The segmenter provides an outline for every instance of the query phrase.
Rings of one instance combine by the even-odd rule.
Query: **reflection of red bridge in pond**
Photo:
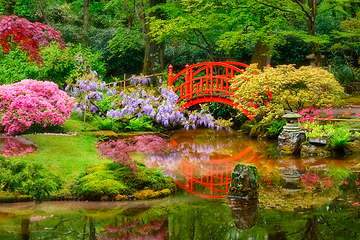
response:
[[[202,164],[197,164],[193,163],[188,160],[182,160],[179,167],[173,174],[178,178],[183,180],[174,179],[178,186],[190,193],[197,196],[207,198],[223,198],[227,196],[228,188],[231,178],[232,171],[235,165],[238,161],[243,159],[242,163],[250,163],[258,166],[259,160],[263,156],[258,156],[257,152],[249,147],[238,154],[228,158],[208,160]],[[199,189],[204,192],[200,194]]]
[[[245,64],[236,62],[207,62],[196,64],[191,66],[187,65],[185,69],[184,69],[174,76],[173,75],[172,65],[169,66],[169,87],[173,87],[174,92],[180,96],[178,102],[185,101],[185,105],[181,108],[185,109],[194,105],[203,103],[214,102],[224,103],[239,109],[251,119],[253,119],[252,114],[238,104],[234,103],[230,96],[234,96],[234,89],[230,87],[233,76],[243,74],[243,69],[249,66]],[[246,103],[248,106],[256,108],[257,106],[252,103]]]

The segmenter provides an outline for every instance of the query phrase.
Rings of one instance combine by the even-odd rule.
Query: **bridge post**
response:
[[[190,79],[189,74],[189,66],[187,63],[186,67],[187,71],[186,69],[185,76],[185,84],[186,82],[185,89],[185,95],[187,100],[191,99],[190,98],[189,96],[190,90],[190,81],[189,77]]]
[[[169,68],[168,80],[168,84],[171,89],[173,86],[173,66],[170,64],[168,68]]]

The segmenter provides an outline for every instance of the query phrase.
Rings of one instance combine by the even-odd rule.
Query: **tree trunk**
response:
[[[270,50],[269,46],[260,39],[256,42],[252,57],[251,63],[257,63],[258,65],[258,69],[263,70],[264,67],[270,64],[271,58],[270,54]],[[268,15],[268,12],[264,13],[262,13],[259,15],[255,13],[254,15],[255,17],[258,16],[261,23],[264,26],[268,25],[268,23],[269,22],[265,21],[265,16]],[[272,33],[267,33],[270,34]]]
[[[23,218],[21,222],[21,230],[22,240],[29,240],[30,238],[30,232],[29,228],[30,230],[29,224],[30,226],[30,219],[28,218]]]
[[[309,2],[309,6],[311,13],[310,17],[308,17],[308,27],[309,35],[312,36],[316,36],[315,29],[315,22],[317,11],[317,9],[316,0],[310,0]],[[315,65],[319,67],[322,67],[322,58],[320,49],[320,45],[317,43],[313,42],[311,43],[312,47],[312,51],[315,57]]]
[[[45,22],[49,27],[50,25],[50,23],[45,13],[42,5],[40,1],[41,0],[37,0],[40,10],[44,18]]]
[[[153,40],[149,33],[151,29],[147,21],[145,27],[146,32],[145,43],[145,52],[143,69],[142,74],[144,75],[148,75],[162,72],[164,68],[164,53],[165,47],[164,42],[159,43]],[[157,19],[165,19],[165,15],[161,10],[157,10],[149,13],[149,17],[154,17]],[[166,3],[166,0],[149,0],[149,8],[156,6],[156,5]],[[153,85],[155,85],[155,79],[152,80]]]
[[[6,16],[10,16],[14,14],[14,9],[16,4],[16,0],[6,0],[4,14]]]
[[[90,234],[89,239],[91,240],[95,240],[97,239],[96,235],[96,231],[93,219],[93,217],[89,217],[89,236]]]
[[[128,28],[131,29],[133,24],[132,25],[133,19],[133,17],[129,9],[129,7],[128,0],[125,0],[125,10],[128,16],[127,15],[128,23]]]
[[[270,64],[271,58],[270,53],[269,55],[270,48],[266,45],[260,40],[258,40],[255,46],[254,51],[252,57],[251,63],[257,63],[259,69],[263,70],[264,67]]]
[[[88,36],[89,20],[89,0],[84,0],[84,10],[83,27],[83,33],[84,31],[83,41],[84,47],[86,47],[88,42]]]

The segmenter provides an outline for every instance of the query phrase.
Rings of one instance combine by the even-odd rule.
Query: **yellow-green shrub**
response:
[[[321,68],[312,68],[309,66],[303,66],[298,69],[291,65],[280,65],[276,67],[268,67],[261,71],[260,71],[255,64],[249,66],[243,74],[235,77],[232,86],[235,90],[235,97],[232,99],[241,106],[254,114],[267,113],[263,120],[268,122],[275,118],[281,117],[285,110],[300,110],[306,106],[311,106],[319,108],[329,105],[336,106],[342,103],[341,95],[344,95],[344,90],[332,74]],[[249,107],[246,103],[256,103],[258,108]],[[271,93],[271,102],[268,104],[268,96],[269,90]]]

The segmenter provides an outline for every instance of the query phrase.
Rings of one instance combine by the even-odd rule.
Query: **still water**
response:
[[[355,155],[335,158],[305,158],[281,157],[276,155],[276,142],[248,139],[235,133],[219,132],[201,129],[196,131],[178,131],[171,133],[171,140],[166,154],[138,155],[133,157],[151,167],[163,167],[164,173],[173,176],[180,189],[175,196],[156,200],[121,202],[46,202],[38,205],[31,203],[0,204],[0,239],[176,239],[295,239],[360,239],[360,228],[359,164],[360,156]],[[259,199],[238,201],[226,198],[228,184],[231,179],[231,170],[237,162],[254,164],[258,167],[260,182]]]

